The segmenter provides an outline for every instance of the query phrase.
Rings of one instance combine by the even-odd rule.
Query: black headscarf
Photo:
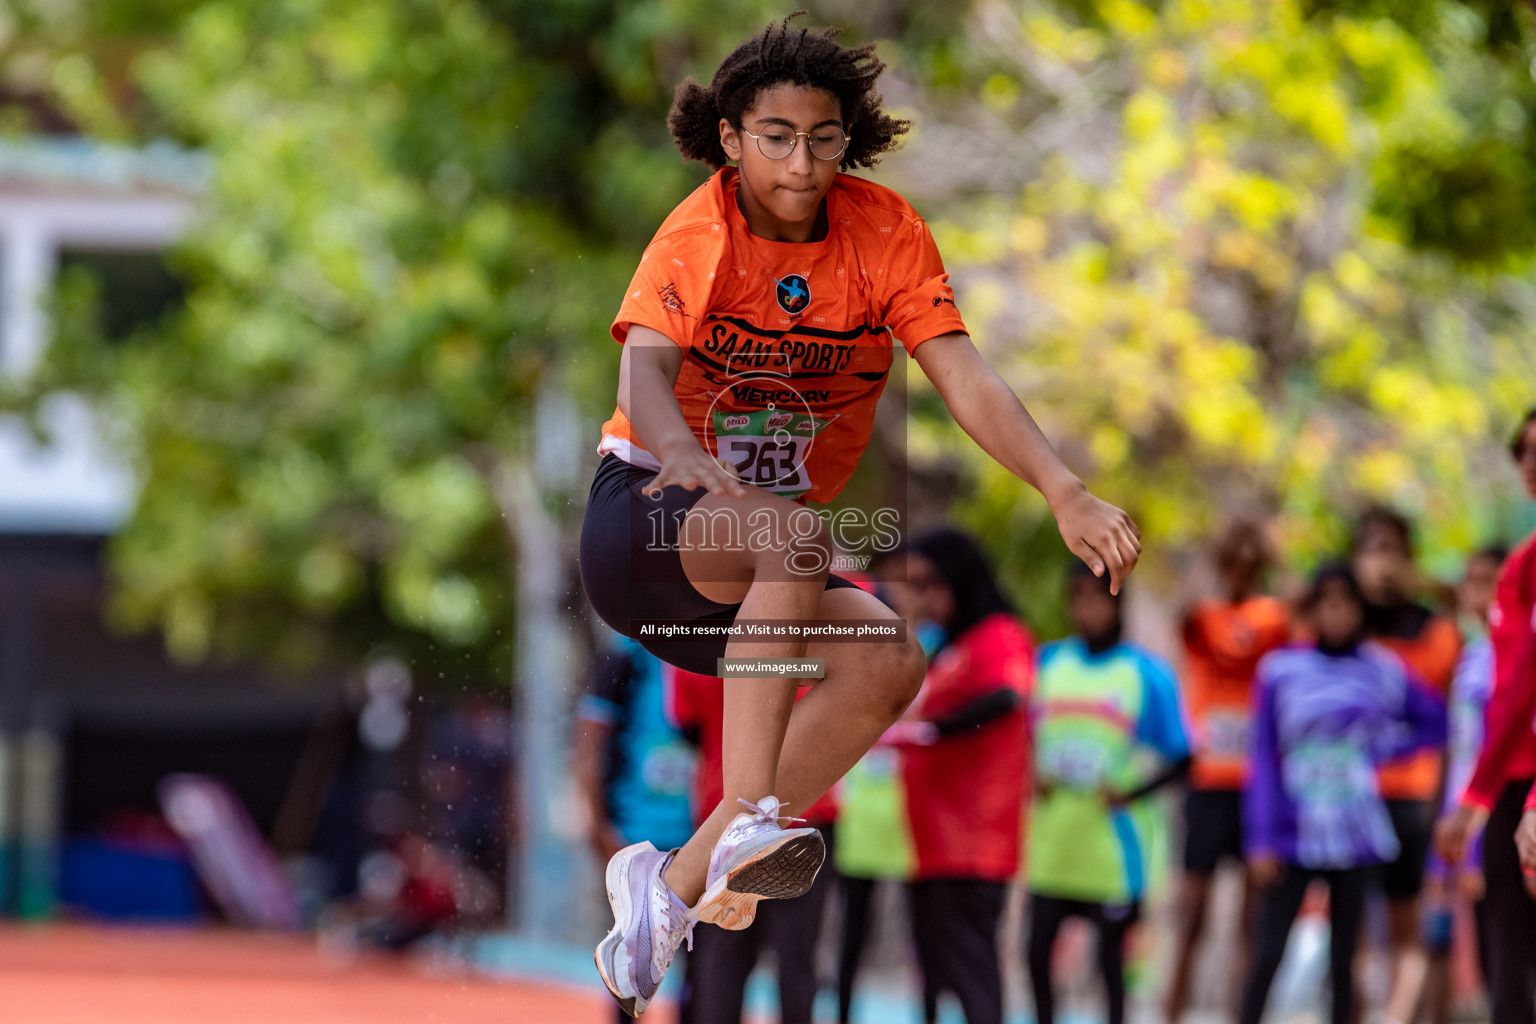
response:
[[[1361,608],[1362,621],[1354,636],[1341,645],[1336,647],[1325,644],[1320,638],[1316,646],[1325,653],[1337,655],[1350,653],[1366,638],[1367,632],[1365,617],[1369,608],[1359,584],[1350,565],[1342,562],[1331,562],[1320,567],[1315,574],[1309,589],[1303,600],[1303,608],[1309,614],[1315,609],[1324,587],[1331,583],[1342,584]]]
[[[923,534],[911,542],[907,549],[931,561],[952,593],[956,610],[950,622],[938,624],[946,629],[945,645],[964,633],[983,619],[997,612],[1015,613],[1012,605],[1001,592],[986,558],[976,543],[967,535],[951,528],[940,528]]]

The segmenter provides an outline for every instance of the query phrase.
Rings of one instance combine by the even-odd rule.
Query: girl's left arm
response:
[[[926,340],[914,349],[914,358],[938,391],[958,424],[983,450],[1005,468],[1038,490],[1047,500],[1067,547],[1100,575],[1108,570],[1116,594],[1140,555],[1140,532],[1127,514],[1092,495],[1080,479],[1063,464],[1021,401],[1001,378],[984,362],[967,333],[955,332]]]

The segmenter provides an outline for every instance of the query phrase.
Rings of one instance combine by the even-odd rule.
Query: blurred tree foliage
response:
[[[1503,438],[1534,397],[1531,258],[1536,232],[1536,105],[1530,11],[1480,3],[1302,4],[1289,0],[1098,0],[1070,3],[977,3],[965,42],[987,74],[947,114],[975,134],[1012,140],[1013,173],[969,189],[935,229],[952,271],[966,284],[961,305],[989,357],[1100,492],[1134,512],[1149,543],[1148,573],[1169,585],[1188,551],[1232,512],[1277,513],[1285,552],[1303,562],[1340,546],[1353,511],[1373,499],[1420,517],[1432,563],[1442,567],[1501,527],[1498,496],[1510,493]],[[1019,488],[987,460],[973,456],[963,517],[986,536],[1019,539],[998,551],[1038,612],[1057,605],[1058,547],[1039,501],[1019,502]],[[956,167],[922,141],[901,167],[934,197],[973,184],[977,163]],[[970,452],[938,416],[919,420],[915,452]],[[945,135],[942,148],[965,150],[964,141]]]
[[[596,350],[626,268],[615,253],[637,247],[696,177],[665,149],[666,78],[765,18],[745,4],[727,13],[686,2],[548,4],[405,0],[174,3],[76,6],[73,17],[28,23],[35,45],[52,55],[51,86],[95,134],[111,138],[169,137],[207,154],[211,171],[198,223],[172,259],[189,286],[185,310],[117,346],[102,337],[88,277],[67,277],[56,307],[57,338],[33,387],[78,389],[95,397],[121,426],[144,489],[130,520],[112,542],[113,616],[130,627],[161,626],[174,653],[195,660],[214,650],[261,652],[293,666],[387,642],[455,681],[506,679],[514,554],[493,488],[497,474],[528,461],[532,396],[593,363],[565,357]]]

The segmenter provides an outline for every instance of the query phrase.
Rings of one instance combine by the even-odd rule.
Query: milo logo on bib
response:
[[[792,498],[805,494],[811,487],[811,481],[805,470],[805,459],[816,434],[830,422],[807,414],[769,408],[748,413],[726,413],[716,410],[712,415],[717,455],[735,464],[744,481],[782,496]]]

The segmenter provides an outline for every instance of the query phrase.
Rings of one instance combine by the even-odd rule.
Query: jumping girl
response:
[[[722,62],[707,89],[690,79],[679,86],[668,122],[682,153],[718,169],[666,219],[643,257],[612,327],[623,346],[616,412],[603,428],[599,466],[582,530],[580,561],[584,588],[599,617],[664,659],[689,670],[716,675],[717,658],[820,658],[825,675],[797,705],[795,678],[733,678],[725,683],[723,799],[683,848],[663,853],[642,842],[615,854],[605,876],[616,924],[595,950],[598,970],[623,1009],[638,1015],[649,1003],[680,944],[699,920],[733,930],[751,924],[758,899],[793,897],[809,888],[825,854],[816,830],[780,827],[783,807],[804,808],[833,785],[902,714],[923,681],[925,661],[917,640],[854,643],[704,632],[742,620],[788,623],[895,618],[879,600],[828,571],[833,547],[823,519],[803,502],[829,502],[845,486],[870,438],[875,407],[893,360],[892,337],[914,357],[962,428],[994,459],[1045,496],[1068,548],[1117,589],[1139,558],[1139,532],[1126,514],[1094,497],[1061,462],[1015,394],[982,360],[968,336],[928,227],[898,194],[839,170],[873,166],[909,126],[884,114],[874,87],[883,67],[870,46],[843,48],[832,31],[792,31],[785,21],[739,47]],[[659,627],[682,623],[689,636]]]

